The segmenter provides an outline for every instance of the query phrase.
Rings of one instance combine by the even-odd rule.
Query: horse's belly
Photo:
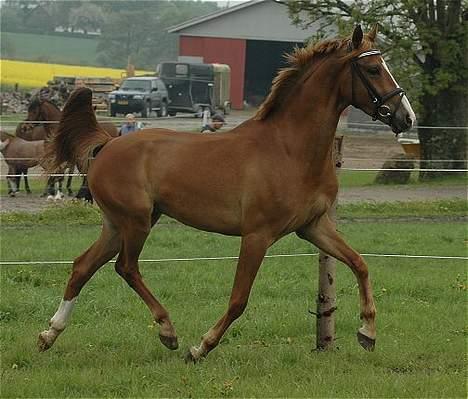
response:
[[[195,196],[186,199],[182,196],[176,201],[172,201],[168,202],[163,200],[156,204],[157,208],[163,213],[185,224],[198,229],[229,235],[241,235],[241,224],[238,212],[225,204],[204,200]]]

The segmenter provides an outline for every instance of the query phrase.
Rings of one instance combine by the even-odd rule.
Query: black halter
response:
[[[354,90],[354,75],[357,74],[366,88],[374,106],[374,110],[371,116],[374,121],[380,117],[386,119],[390,123],[396,111],[400,105],[405,92],[400,86],[390,92],[382,96],[377,91],[362,71],[358,62],[358,60],[366,56],[381,55],[379,50],[372,49],[362,53],[352,59],[351,64],[353,76],[352,83],[352,104],[355,105]],[[400,99],[393,113],[388,105],[385,104],[388,100],[397,95],[399,95]]]

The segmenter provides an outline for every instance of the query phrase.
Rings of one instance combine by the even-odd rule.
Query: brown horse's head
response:
[[[35,97],[31,102],[29,105],[27,110],[28,112],[26,119],[26,120],[31,121],[36,121],[43,120],[44,116],[41,113],[41,106],[42,102],[38,99],[40,98]]]
[[[26,121],[39,121],[46,120],[41,110],[42,104],[41,100],[37,97],[34,97],[30,103],[27,110],[28,113],[26,117]],[[35,124],[27,122],[29,123],[22,123],[18,126],[20,134],[27,135],[33,128]],[[18,134],[18,129],[17,132]]]
[[[383,59],[380,51],[375,48],[375,43],[377,32],[376,28],[366,35],[363,34],[361,27],[357,25],[351,38],[327,40],[307,47],[299,48],[287,56],[288,67],[282,69],[273,81],[272,90],[255,115],[255,119],[264,120],[275,114],[288,113],[290,108],[296,113],[307,115],[326,108],[327,104],[337,105],[335,110],[340,112],[351,104],[373,117],[392,127],[394,132],[401,132],[409,129],[415,121],[415,115],[403,90],[394,79]],[[327,118],[322,112],[321,117]]]
[[[364,111],[375,120],[377,119],[390,126],[396,134],[411,128],[416,119],[415,115],[407,98],[404,91],[398,84],[392,75],[380,52],[374,45],[377,34],[377,26],[365,36],[358,25],[354,30],[352,37],[348,42],[349,64],[349,82],[345,83],[348,88],[346,95],[350,104]]]

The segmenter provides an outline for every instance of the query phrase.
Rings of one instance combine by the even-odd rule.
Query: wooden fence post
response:
[[[318,293],[316,303],[316,350],[329,350],[334,348],[335,338],[335,318],[334,314],[336,309],[336,260],[321,251],[319,257],[319,282]],[[337,175],[342,162],[342,151],[343,135],[335,137],[334,155],[336,168]],[[329,212],[330,219],[336,224],[336,212],[338,195]]]

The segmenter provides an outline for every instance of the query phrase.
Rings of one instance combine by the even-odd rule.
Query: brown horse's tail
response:
[[[47,173],[56,173],[62,169],[66,164],[76,164],[81,172],[86,172],[88,168],[90,159],[93,155],[95,149],[104,145],[113,138],[98,125],[92,106],[92,91],[87,88],[78,88],[70,96],[64,108],[57,132],[46,146],[45,153],[41,163]]]

